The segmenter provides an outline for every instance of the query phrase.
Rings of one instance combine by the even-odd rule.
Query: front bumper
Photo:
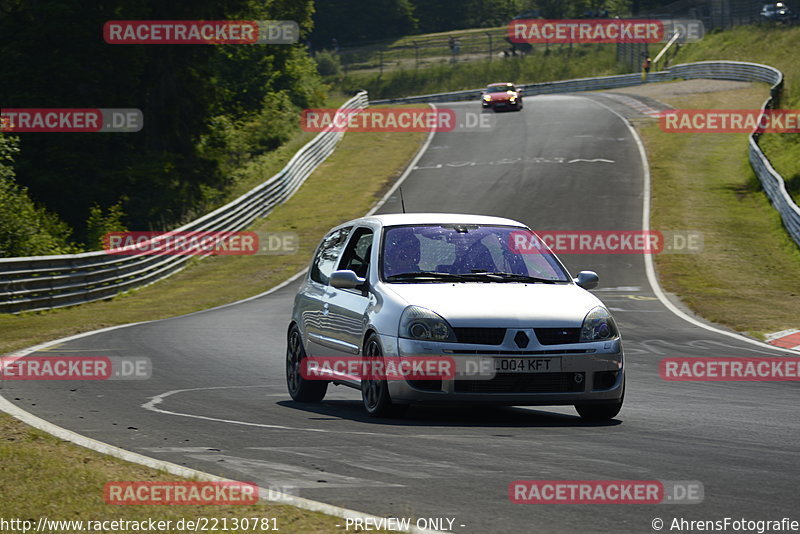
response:
[[[617,403],[623,395],[625,377],[623,350],[621,340],[563,345],[537,346],[531,345],[522,350],[513,347],[415,341],[391,336],[381,336],[385,358],[400,358],[420,356],[452,357],[459,371],[480,369],[487,369],[486,364],[495,358],[560,360],[560,367],[554,372],[520,373],[499,373],[486,375],[464,374],[443,380],[394,380],[387,382],[392,400],[401,403],[450,404],[547,405],[570,405],[586,403]]]
[[[505,100],[503,101],[481,101],[484,108],[504,109],[513,108],[519,108],[519,101],[510,102],[510,101]]]

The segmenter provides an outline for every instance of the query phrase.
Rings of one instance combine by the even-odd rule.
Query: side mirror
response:
[[[577,277],[573,279],[574,283],[579,286],[587,290],[596,288],[599,282],[599,277],[595,272],[591,271],[580,271]]]
[[[329,282],[331,287],[343,289],[355,289],[366,283],[366,278],[359,278],[353,270],[339,270],[334,272],[330,275]]]

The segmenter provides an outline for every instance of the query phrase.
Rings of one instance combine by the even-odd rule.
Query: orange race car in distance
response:
[[[513,109],[518,111],[523,108],[523,103],[522,92],[512,83],[495,83],[489,85],[482,91],[481,99],[483,108],[490,108],[494,110],[505,109]]]

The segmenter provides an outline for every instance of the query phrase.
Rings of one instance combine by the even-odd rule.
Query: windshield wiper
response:
[[[386,281],[399,281],[422,280],[428,279],[435,280],[469,281],[482,282],[514,282],[537,283],[552,283],[561,282],[561,280],[546,279],[525,275],[503,272],[478,272],[457,274],[441,272],[414,272],[412,273],[403,273],[387,277]]]
[[[425,279],[446,280],[460,280],[463,275],[441,272],[410,272],[406,273],[402,273],[395,275],[387,276],[386,281],[399,281]]]
[[[537,283],[551,283],[561,282],[562,280],[547,279],[526,275],[503,272],[477,272],[466,276],[482,276],[491,277],[500,281]]]

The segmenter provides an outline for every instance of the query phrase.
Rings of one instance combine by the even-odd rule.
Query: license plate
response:
[[[494,371],[497,373],[540,373],[561,372],[561,358],[494,358]]]

